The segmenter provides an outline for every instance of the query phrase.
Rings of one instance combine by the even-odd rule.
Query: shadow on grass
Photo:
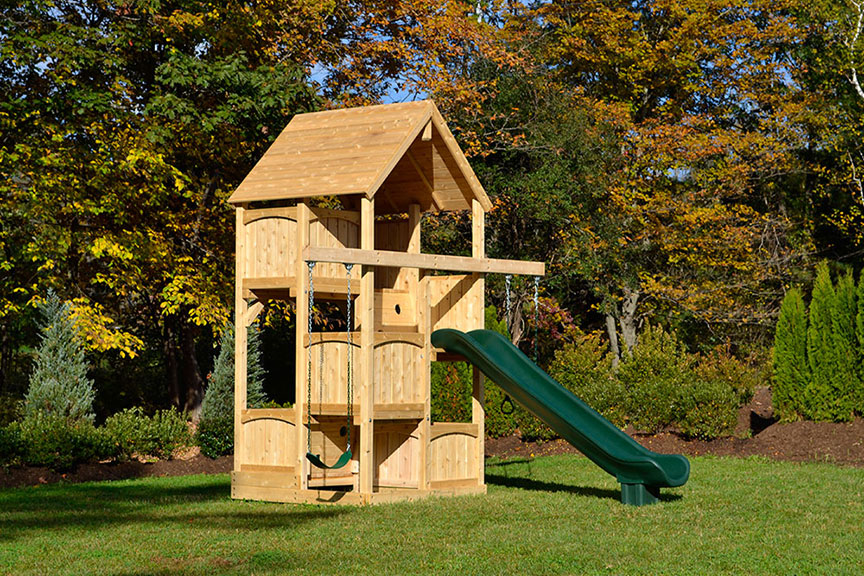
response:
[[[531,459],[519,459],[493,464],[489,468],[503,467],[505,474],[501,475],[487,472],[485,477],[487,484],[510,488],[554,493],[561,492],[582,496],[620,500],[622,495],[620,490],[591,487],[577,486],[555,482],[544,481],[522,476],[511,476],[507,474],[506,466],[517,464],[527,464],[530,472]],[[678,494],[660,493],[660,502],[670,502],[679,500],[683,497]]]
[[[52,486],[18,490],[0,496],[0,542],[23,538],[33,531],[76,529],[101,529],[105,527],[138,524],[168,524],[215,529],[238,530],[254,530],[270,528],[295,528],[306,523],[335,517],[350,511],[342,507],[315,507],[272,504],[264,505],[229,501],[230,481],[225,478],[196,484],[159,485],[115,483],[114,482]]]

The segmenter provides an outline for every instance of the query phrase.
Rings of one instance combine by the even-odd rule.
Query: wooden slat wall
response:
[[[374,403],[378,404],[405,403],[421,403],[424,399],[424,391],[420,388],[423,381],[422,374],[425,365],[421,357],[423,348],[414,344],[403,342],[389,342],[376,345],[374,351]]]
[[[483,304],[484,300],[482,276],[477,274],[467,275],[435,276],[428,278],[431,295],[431,319],[433,331],[442,328],[451,328],[466,331],[483,328],[484,319]]]
[[[296,236],[296,221],[282,218],[267,218],[252,222],[246,225],[245,259],[246,265],[241,278],[269,277],[293,275],[295,265],[296,251],[293,243]]]
[[[344,341],[313,342],[312,349],[312,411],[315,412],[315,407],[320,404],[347,404],[347,379],[348,343]],[[363,373],[362,368],[362,356],[359,349],[360,339],[355,335],[354,339],[352,363],[353,363],[354,403],[359,403],[359,375]],[[321,369],[321,355],[323,351],[323,373]],[[306,388],[306,377],[304,377],[304,391]]]
[[[478,466],[476,448],[475,450],[476,438],[467,434],[452,433],[432,439],[430,444],[429,455],[429,477],[431,482],[447,480],[468,479],[476,478]],[[432,424],[431,429],[434,437],[436,424]]]
[[[243,464],[290,467],[294,465],[297,454],[295,437],[296,433],[295,425],[286,421],[277,419],[259,419],[243,423],[244,448],[240,462],[235,464],[235,469],[242,469]]]
[[[375,443],[376,473],[375,484],[380,487],[404,487],[417,488],[419,483],[420,450],[421,446],[416,431],[404,426],[399,427],[383,425],[377,425],[375,433]]]
[[[310,245],[321,247],[346,248],[359,248],[359,225],[342,218],[328,217],[314,219],[310,224]],[[315,274],[324,277],[346,279],[346,271],[344,265],[339,263],[316,263]],[[358,265],[352,271],[352,279],[360,280],[360,269]]]

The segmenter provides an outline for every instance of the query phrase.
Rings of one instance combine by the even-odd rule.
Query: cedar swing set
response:
[[[484,247],[484,217],[491,204],[433,101],[421,101],[296,115],[228,200],[236,209],[236,257],[235,450],[231,497],[265,501],[364,504],[415,499],[437,494],[484,493],[484,406],[482,373],[474,367],[471,423],[434,422],[431,417],[430,363],[465,359],[432,345],[432,332],[447,328],[466,332],[484,328],[484,275],[488,273],[544,275],[544,263],[487,259]],[[296,315],[295,404],[290,408],[250,409],[246,403],[247,328],[271,299],[292,301]],[[471,257],[420,253],[422,213],[466,210],[471,211]],[[314,331],[311,309],[323,301],[345,310],[345,332]],[[337,209],[317,207],[314,198],[336,199]]]

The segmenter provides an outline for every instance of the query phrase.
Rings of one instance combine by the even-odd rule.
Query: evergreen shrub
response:
[[[141,457],[168,459],[176,449],[189,446],[192,440],[185,413],[181,413],[174,409],[156,411],[153,416],[147,416],[139,406],[115,414],[106,420],[104,430],[115,448],[118,458],[125,460]]]
[[[807,358],[807,312],[800,290],[793,288],[787,292],[782,301],[774,339],[772,402],[780,418],[785,421],[799,420],[806,412],[805,395],[810,377],[810,369]]]
[[[816,274],[809,310],[809,320],[807,336],[807,352],[810,376],[804,399],[805,415],[808,419],[819,421],[829,421],[834,419],[834,411],[832,407],[832,379],[837,368],[832,331],[832,310],[835,294],[827,262],[823,261],[817,265]]]
[[[32,418],[39,414],[45,414],[72,421],[94,421],[93,404],[95,393],[87,375],[88,367],[84,352],[68,303],[63,303],[52,290],[39,306],[41,317],[41,342],[36,352],[35,366],[30,378],[30,384],[25,397],[23,409],[25,418]]]
[[[212,373],[208,378],[208,384],[202,403],[202,408],[195,439],[196,443],[206,455],[213,458],[233,452],[233,443],[235,339],[234,325],[229,325],[222,334],[219,350]],[[265,406],[268,400],[262,386],[265,374],[261,362],[261,341],[259,327],[254,324],[247,330],[247,406],[251,408],[260,408]]]

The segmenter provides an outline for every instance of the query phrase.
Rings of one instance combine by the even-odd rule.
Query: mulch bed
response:
[[[807,422],[779,423],[774,420],[769,389],[759,389],[752,402],[740,410],[735,436],[711,441],[689,440],[671,430],[652,435],[629,432],[639,443],[656,452],[740,457],[759,456],[771,459],[802,462],[807,461],[829,462],[845,466],[864,467],[864,419],[857,419],[849,423],[825,423]],[[56,473],[45,468],[25,467],[0,468],[0,488],[37,485],[58,482],[80,482],[110,480],[144,477],[228,473],[232,468],[233,457],[227,456],[213,460],[196,453],[179,459],[149,463],[129,462],[79,465],[76,469],[65,473]],[[565,441],[557,440],[542,443],[524,442],[517,436],[486,440],[486,455],[503,458],[528,457],[579,452]]]

